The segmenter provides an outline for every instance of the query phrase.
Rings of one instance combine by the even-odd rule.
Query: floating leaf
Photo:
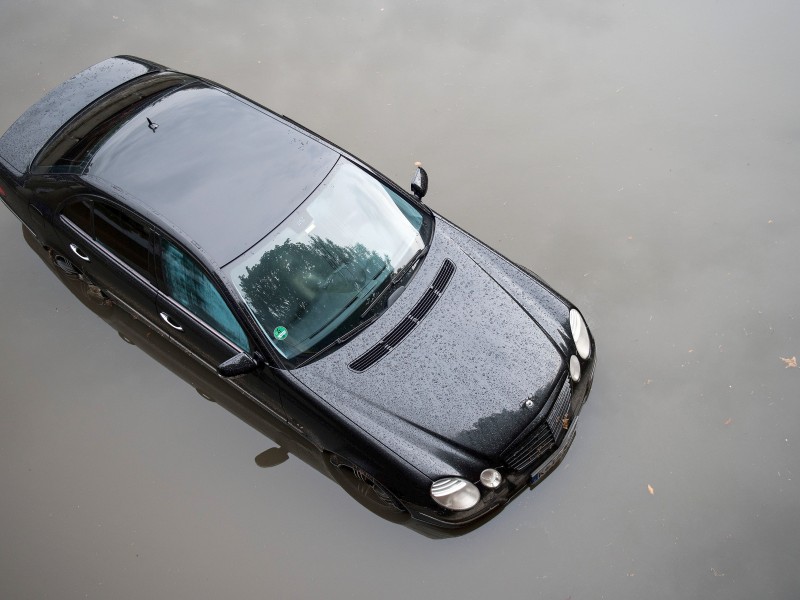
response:
[[[781,359],[785,364],[785,368],[796,368],[798,367],[797,363],[797,359],[795,355],[790,358],[786,358],[780,357]]]
[[[653,489],[652,485],[648,484],[647,487],[647,489],[650,495],[654,495],[654,487]]]
[[[732,418],[729,417],[722,423],[727,426],[732,424],[733,421]]]

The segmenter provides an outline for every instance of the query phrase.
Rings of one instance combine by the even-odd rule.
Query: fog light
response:
[[[570,376],[573,381],[577,383],[579,381],[581,374],[581,369],[580,362],[577,356],[572,355],[569,362],[569,368]]]
[[[446,508],[457,511],[470,509],[480,500],[480,493],[477,487],[470,482],[460,478],[451,477],[438,480],[432,484],[430,494],[436,503]]]
[[[481,484],[487,488],[492,489],[497,488],[502,482],[502,476],[497,470],[489,468],[482,471],[480,475],[480,480]]]

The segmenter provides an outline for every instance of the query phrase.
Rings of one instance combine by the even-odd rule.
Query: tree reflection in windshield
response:
[[[356,325],[371,299],[425,244],[430,235],[430,221],[413,205],[359,167],[341,158],[328,176],[311,195],[268,235],[227,267],[231,281],[274,347],[288,360],[320,350]],[[387,305],[378,303],[378,309]]]
[[[240,275],[238,285],[255,315],[268,334],[278,339],[282,336],[280,328],[286,328],[286,337],[280,341],[301,351],[300,342],[323,332],[329,325],[339,325],[335,317],[351,304],[367,296],[376,285],[375,277],[385,270],[390,263],[388,256],[381,256],[359,243],[352,246],[342,246],[318,236],[309,236],[307,242],[286,240],[263,253],[260,260]]]

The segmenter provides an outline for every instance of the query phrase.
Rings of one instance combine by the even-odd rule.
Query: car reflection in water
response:
[[[24,225],[21,230],[26,243],[34,252],[80,302],[117,331],[122,340],[139,348],[195,389],[200,396],[219,405],[264,435],[272,445],[254,458],[258,467],[267,468],[279,465],[294,456],[335,482],[364,507],[385,520],[405,526],[427,537],[436,538],[458,537],[475,529],[493,518],[503,510],[496,510],[485,517],[460,529],[446,530],[433,527],[412,519],[407,512],[401,512],[389,506],[377,496],[371,484],[349,469],[335,466],[326,454],[284,424],[272,418],[224,379],[213,373],[142,323],[104,297],[99,289],[82,281],[68,263],[60,262],[58,257],[50,253],[35,240]]]

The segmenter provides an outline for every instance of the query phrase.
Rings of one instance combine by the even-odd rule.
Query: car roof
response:
[[[134,114],[95,148],[84,176],[102,180],[136,199],[202,249],[218,266],[224,266],[262,239],[304,201],[330,172],[339,157],[337,152],[277,118],[266,110],[230,92],[201,81],[195,81],[157,99]]]

